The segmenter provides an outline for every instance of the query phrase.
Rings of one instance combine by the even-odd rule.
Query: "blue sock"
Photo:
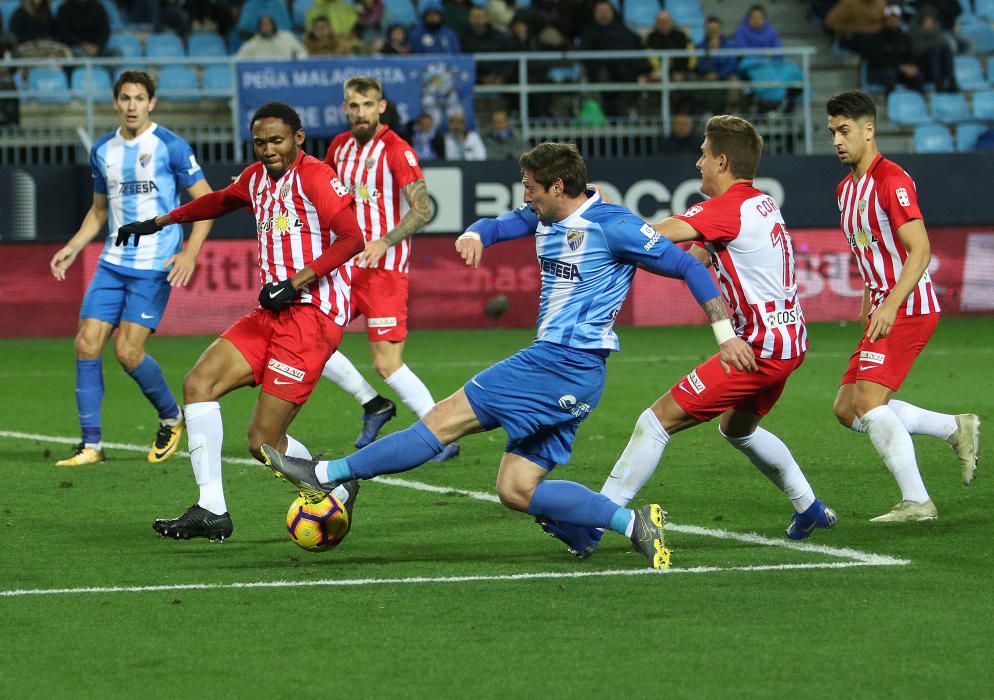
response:
[[[536,488],[529,504],[528,513],[534,516],[540,516],[584,527],[607,528],[611,525],[613,516],[619,509],[624,510],[606,496],[593,491],[582,485],[574,482],[555,480],[547,480],[540,483]]]
[[[620,506],[612,517],[608,528],[622,535],[626,535],[628,526],[631,522],[634,515],[634,511]]]
[[[82,442],[94,444],[101,442],[101,406],[104,393],[104,388],[102,372],[102,357],[93,359],[76,359],[76,398],[79,418],[82,434]]]
[[[150,355],[146,354],[136,368],[128,373],[136,382],[146,397],[156,409],[160,419],[171,419],[177,417],[179,410],[177,403],[165,379],[160,366]]]
[[[385,436],[346,458],[328,462],[328,481],[340,481],[352,478],[369,479],[379,475],[403,472],[423,464],[442,451],[445,447],[420,420],[407,429]]]

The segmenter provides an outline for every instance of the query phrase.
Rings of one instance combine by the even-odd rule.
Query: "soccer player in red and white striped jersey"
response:
[[[357,258],[352,274],[352,316],[366,316],[373,368],[398,395],[405,406],[421,419],[436,404],[428,388],[403,361],[402,353],[407,335],[408,296],[408,274],[411,252],[411,238],[431,219],[433,207],[417,157],[412,147],[379,118],[387,107],[380,82],[371,76],[354,76],[345,82],[343,108],[352,127],[334,138],[324,160],[336,170],[355,199],[357,218],[365,238],[365,249]],[[324,369],[324,376],[355,397],[364,408],[363,427],[354,445],[361,448],[372,442],[383,425],[397,413],[394,403],[380,395],[341,352],[335,352]],[[452,443],[433,461],[443,461],[458,454],[459,446]]]
[[[876,108],[872,98],[858,90],[837,94],[827,102],[828,125],[839,160],[852,169],[837,187],[836,196],[841,216],[841,227],[852,249],[865,285],[860,319],[866,328],[843,376],[834,407],[839,423],[860,432],[866,432],[900,487],[903,499],[889,512],[871,520],[875,522],[903,522],[935,519],[938,511],[929,496],[918,469],[911,434],[926,434],[949,441],[960,460],[963,482],[969,484],[975,475],[979,437],[979,418],[973,414],[948,415],[932,412],[892,398],[937,326],[940,309],[929,274],[930,247],[913,180],[901,167],[880,155],[875,142]]]
[[[144,234],[168,224],[210,219],[249,206],[255,215],[263,287],[259,296],[260,307],[231,326],[204,353],[184,379],[185,412],[191,459],[200,494],[199,502],[177,518],[155,520],[153,527],[162,537],[224,539],[231,535],[232,523],[224,498],[221,476],[222,421],[218,399],[240,387],[262,385],[249,430],[249,451],[262,462],[261,444],[283,444],[288,451],[309,459],[309,450],[285,432],[319,379],[325,363],[337,348],[350,315],[350,259],[363,248],[352,197],[331,167],[300,150],[305,137],[298,114],[288,105],[271,101],[258,109],[251,121],[254,149],[259,161],[246,168],[236,181],[223,190],[211,193],[152,220],[122,227],[121,233]],[[350,501],[349,486],[335,492],[341,500]]]

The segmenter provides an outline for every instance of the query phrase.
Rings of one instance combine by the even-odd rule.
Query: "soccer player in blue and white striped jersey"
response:
[[[180,186],[196,199],[211,190],[188,142],[149,119],[156,104],[154,80],[143,71],[124,71],[113,87],[114,106],[120,117],[120,127],[99,139],[90,151],[94,193],[91,207],[75,235],[50,261],[52,276],[61,281],[81,250],[109,225],[110,232],[96,271],[81,304],[79,328],[75,339],[77,378],[76,394],[82,438],[71,457],[57,462],[56,466],[75,466],[103,462],[101,407],[103,397],[102,350],[116,327],[115,353],[124,370],[134,379],[157,412],[160,425],[147,457],[150,462],[162,462],[175,452],[183,429],[183,416],[157,362],[144,351],[148,339],[161,321],[172,286],[186,286],[194,271],[197,256],[213,222],[196,222],[185,250],[181,225],[169,225],[156,234],[143,237],[134,245],[115,246],[117,228],[128,222],[145,219],[178,206]]]
[[[719,292],[707,268],[674,245],[625,207],[602,202],[597,193],[586,190],[587,168],[574,145],[545,143],[524,154],[520,160],[525,191],[525,206],[496,218],[477,221],[456,243],[466,263],[478,267],[484,246],[530,235],[535,237],[542,282],[536,341],[531,346],[477,374],[456,393],[439,403],[413,427],[390,435],[345,458],[316,462],[285,456],[266,445],[262,449],[272,469],[299,487],[306,497],[321,496],[339,481],[405,471],[424,463],[461,436],[503,427],[508,436],[497,479],[497,493],[505,507],[542,518],[613,530],[630,538],[637,549],[646,555],[652,568],[668,568],[670,555],[663,542],[663,512],[656,503],[631,510],[575,482],[547,479],[556,465],[568,462],[577,428],[597,406],[605,384],[607,356],[620,347],[613,325],[639,265],[654,273],[683,279],[714,325],[721,359],[741,371],[756,367],[751,348],[734,334]]]

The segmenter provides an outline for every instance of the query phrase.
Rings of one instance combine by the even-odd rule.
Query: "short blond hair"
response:
[[[751,122],[733,115],[717,115],[710,118],[705,127],[705,135],[713,156],[724,154],[728,160],[730,173],[737,179],[753,179],[757,171],[763,148],[763,138]]]

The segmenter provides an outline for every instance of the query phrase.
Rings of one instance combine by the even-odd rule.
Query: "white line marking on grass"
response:
[[[910,564],[909,560],[846,548],[841,548],[818,544],[771,538],[753,533],[741,533],[720,529],[678,524],[669,521],[666,527],[667,531],[717,538],[764,546],[775,547],[851,560],[847,565],[888,566],[901,566]],[[458,495],[484,502],[499,503],[499,497],[490,493],[436,485],[393,477],[382,476],[375,479],[377,483],[431,493]],[[0,430],[0,437],[67,444],[77,444],[79,439],[20,432]],[[108,442],[103,445],[109,448],[146,453],[148,446]],[[254,459],[226,457],[222,461],[235,464],[264,467]],[[810,565],[782,565],[788,568],[831,568],[829,564]],[[768,570],[761,567],[740,567],[733,570]],[[186,452],[177,451],[176,455],[189,456]],[[716,571],[730,570],[720,568]],[[685,568],[678,571],[690,571]]]
[[[501,575],[477,575],[465,576],[343,579],[329,579],[310,581],[289,581],[285,580],[219,584],[184,584],[126,587],[122,586],[49,589],[24,589],[0,590],[0,598],[54,595],[132,593],[215,590],[323,587],[344,587],[485,582],[547,580],[664,575],[828,569],[841,569],[868,566],[884,566],[893,564],[850,561],[801,564],[761,565],[734,567],[721,567],[707,566],[654,570],[645,568],[635,569],[573,572],[535,572]],[[903,564],[911,563],[903,560],[894,560]]]

